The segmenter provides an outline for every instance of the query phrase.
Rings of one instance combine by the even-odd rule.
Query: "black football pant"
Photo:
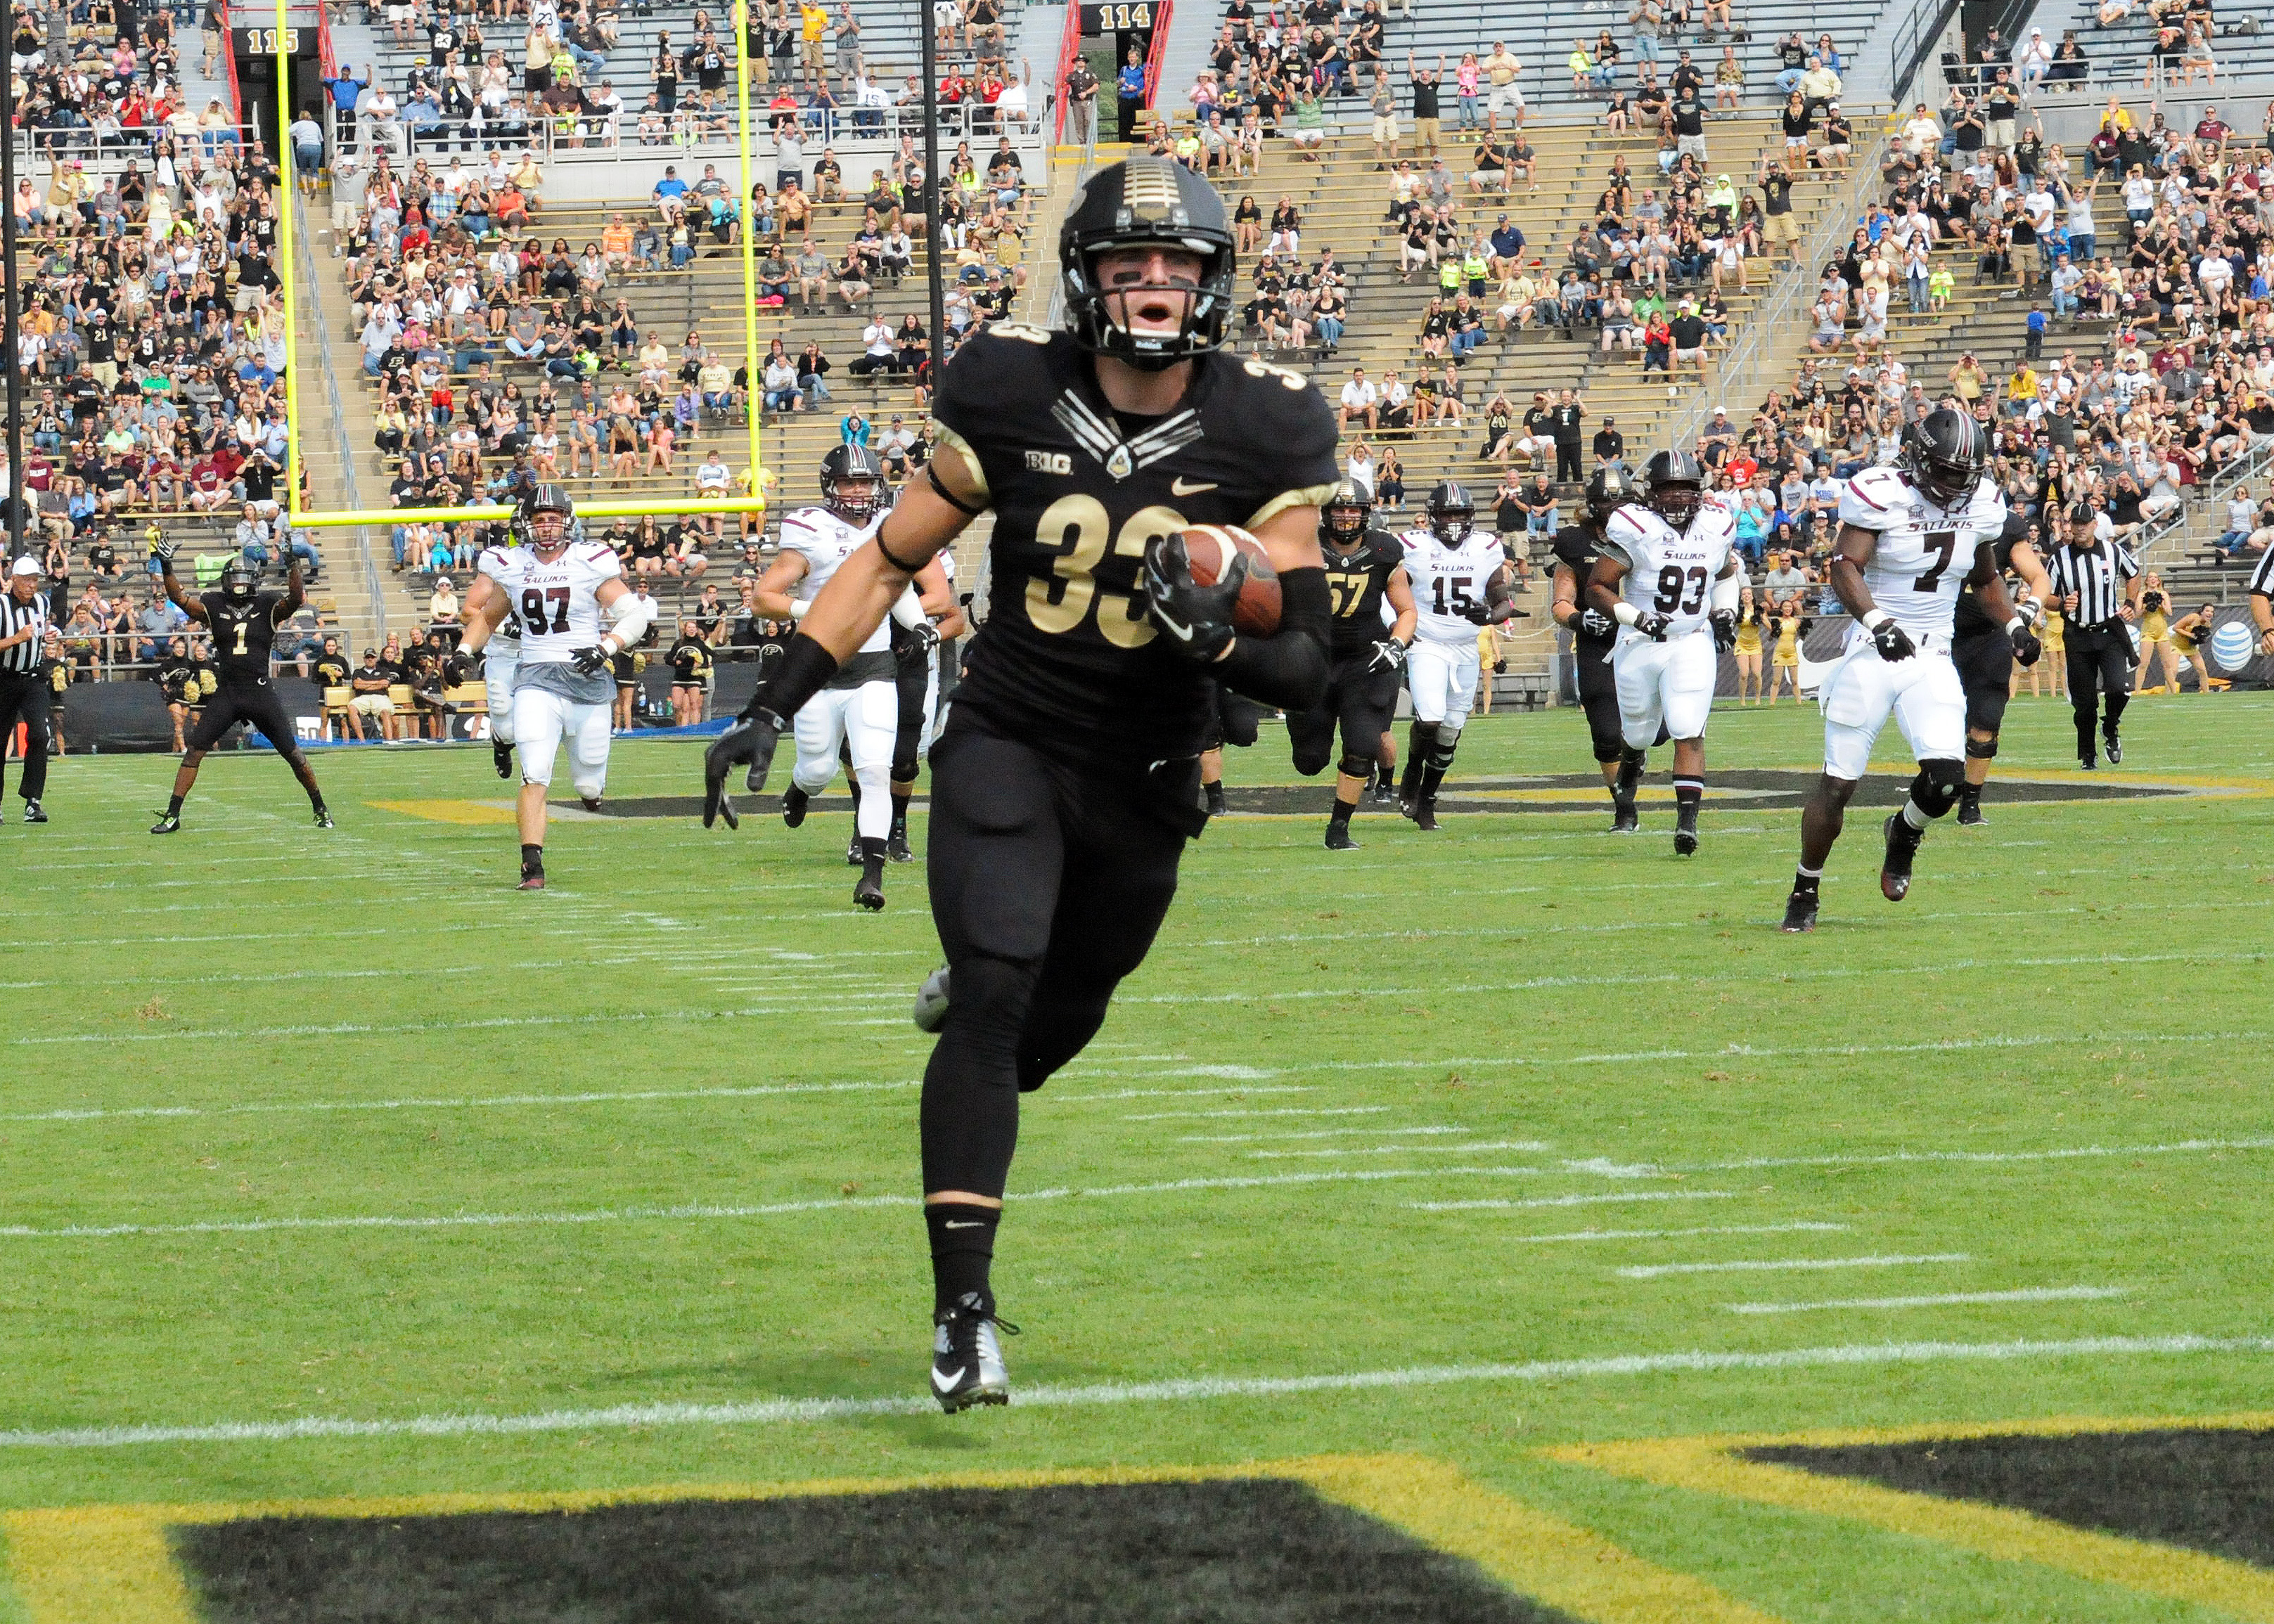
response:
[[[34,673],[0,673],[0,736],[11,745],[14,730],[19,722],[25,726],[26,744],[19,786],[19,795],[26,801],[42,799],[50,744],[49,725],[50,689]]]
[[[891,772],[893,784],[910,784],[915,779],[919,763],[919,748],[924,720],[924,703],[929,688],[930,673],[925,661],[900,665],[896,670],[897,728]]]
[[[1371,650],[1346,656],[1334,664],[1325,700],[1318,709],[1288,712],[1286,718],[1295,770],[1306,778],[1321,772],[1334,760],[1333,747],[1339,730],[1344,763],[1365,762],[1367,771],[1349,773],[1352,777],[1367,777],[1377,755],[1381,735],[1390,728],[1401,679],[1397,670],[1371,671],[1373,654]]]
[[[1153,778],[1107,774],[1070,766],[983,728],[960,709],[931,754],[932,808],[926,857],[933,916],[951,970],[951,1008],[925,1071],[920,1108],[924,1192],[956,1191],[1000,1198],[1015,1147],[1020,1092],[1035,1089],[1083,1049],[1103,1022],[1114,988],[1144,959],[1173,896],[1186,828],[1197,833],[1198,759],[1187,758]]]
[[[290,760],[300,755],[294,727],[275,688],[265,681],[257,687],[225,683],[204,705],[199,722],[185,741],[188,752],[210,752],[239,720],[261,733],[282,756]]]
[[[1965,699],[1967,729],[1998,736],[2008,705],[2014,662],[2011,638],[2001,629],[1954,639],[1951,656],[1959,673]]]
[[[1575,441],[1569,442],[1558,440],[1556,444],[1556,483],[1583,483],[1585,477],[1582,468],[1580,444]]]
[[[2096,723],[2112,734],[2127,703],[2134,655],[2122,621],[2095,628],[2070,627],[2065,641],[2067,680],[2072,703],[2080,757],[2097,754]]]
[[[1588,725],[1593,757],[1600,764],[1620,760],[1623,747],[1623,735],[1614,668],[1608,657],[1610,644],[1575,639],[1572,650],[1576,689]]]

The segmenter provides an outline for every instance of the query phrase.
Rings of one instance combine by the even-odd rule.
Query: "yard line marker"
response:
[[[1744,1235],[1803,1232],[1846,1232],[1849,1226],[1834,1222],[1801,1222],[1783,1224],[1713,1226],[1671,1229],[1593,1229],[1566,1233],[1502,1237],[1504,1244],[1525,1244],[1683,1237],[1713,1235]],[[1412,1207],[1426,1210],[1444,1210],[1464,1207],[1496,1207],[1502,1203],[1429,1204],[1408,1203]]]
[[[1995,1164],[2076,1159],[2116,1158],[2242,1150],[2274,1149],[2274,1136],[2235,1139],[2207,1139],[2135,1146],[2089,1146],[2029,1151],[1978,1152],[1962,1151],[1907,1151],[1867,1154],[1751,1158],[1716,1162],[1668,1165],[1667,1172],[1743,1170],[1792,1166],[1858,1166],[1919,1163],[1975,1163]]]
[[[1443,1125],[1392,1128],[1370,1125],[1347,1128],[1222,1135],[1180,1135],[1178,1143],[1231,1144],[1250,1143],[1265,1139],[1312,1139],[1363,1135],[1373,1136],[1428,1136],[1468,1134],[1474,1130],[1456,1126]],[[1546,1148],[1536,1144],[1525,1148]],[[1384,1147],[1385,1151],[1397,1147]]]
[[[1651,1279],[1679,1274],[1742,1272],[1814,1271],[1856,1267],[1894,1267],[1971,1261],[1969,1253],[1954,1252],[1934,1254],[1890,1254],[1834,1259],[1755,1259],[1624,1267],[1613,1271],[1619,1276],[1630,1279]]]
[[[40,1226],[0,1225],[0,1239],[66,1240],[305,1230],[407,1230],[580,1226],[624,1222],[737,1220],[804,1213],[919,1206],[915,1196],[837,1197],[750,1205],[691,1204],[597,1209],[578,1212],[469,1213],[421,1215],[361,1214],[198,1221],[177,1223]],[[1094,1187],[1060,1187],[1014,1193],[1019,1203],[1290,1186],[1314,1184],[1461,1177],[1530,1177],[1542,1170],[1515,1167],[1468,1167],[1447,1169],[1341,1170],[1252,1177],[1203,1177]],[[1671,1199],[1735,1199],[1729,1192],[1683,1192],[1547,1197],[1510,1203],[1522,1207],[1548,1207]]]
[[[1502,1140],[1449,1145],[1409,1146],[1386,1145],[1359,1147],[1334,1147],[1271,1151],[1250,1151],[1244,1154],[1252,1159],[1291,1159],[1383,1154],[1465,1154],[1473,1152],[1511,1150],[1539,1152],[1551,1148],[1546,1143],[1534,1140]]]
[[[1723,1304],[1725,1311],[1743,1315],[1773,1315],[1828,1310],[1863,1309],[1900,1309],[1964,1304],[2104,1300],[2127,1297],[2130,1289],[2120,1287],[2073,1286],[1977,1292],[1841,1299],[1809,1302]]]
[[[2274,1353],[2274,1338],[2216,1338],[2185,1334],[1977,1343],[1928,1342],[1839,1345],[1755,1352],[1691,1351],[1631,1354],[1514,1363],[1475,1363],[1276,1377],[1206,1377],[1153,1382],[1021,1387],[1013,1395],[1013,1409],[1065,1409],[1484,1384],[1963,1362],[2051,1362],[2066,1359]],[[0,1432],[0,1449],[93,1449],[195,1443],[262,1443],[332,1439],[497,1436],[667,1426],[758,1426],[937,1414],[937,1402],[925,1395],[856,1398],[778,1398],[728,1403],[666,1402],[514,1414],[455,1413],[382,1419],[305,1417],[289,1420],[99,1426]]]
[[[1331,1108],[1267,1108],[1252,1109],[1239,1108],[1186,1112],[1160,1112],[1125,1115],[1121,1120],[1130,1122],[1225,1118],[1290,1117],[1326,1117],[1387,1113],[1394,1108],[1383,1105]],[[1276,1092],[1272,1090],[1258,1090],[1253,1092]]]

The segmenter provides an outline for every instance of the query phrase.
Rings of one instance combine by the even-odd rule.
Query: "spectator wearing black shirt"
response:
[[[1582,423],[1586,414],[1577,391],[1566,387],[1548,416],[1556,451],[1556,479],[1559,484],[1578,485],[1585,478],[1581,462]]]

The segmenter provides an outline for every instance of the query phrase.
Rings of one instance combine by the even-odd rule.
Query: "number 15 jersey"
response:
[[[1417,607],[1416,637],[1435,643],[1476,644],[1480,628],[1464,612],[1486,602],[1490,581],[1505,564],[1505,554],[1495,535],[1472,530],[1457,547],[1448,547],[1426,527],[1403,535],[1404,561]]]
[[[1685,531],[1677,531],[1655,511],[1632,503],[1617,509],[1605,526],[1601,553],[1626,562],[1627,573],[1622,584],[1623,599],[1638,610],[1662,615],[1668,619],[1668,638],[1693,635],[1706,626],[1713,583],[1728,564],[1736,534],[1735,518],[1727,508],[1708,498],[1701,502]]]
[[[1062,761],[1133,768],[1197,754],[1216,701],[1207,671],[1159,640],[1140,579],[1145,546],[1154,537],[1203,523],[1254,528],[1282,511],[1322,502],[1339,477],[1334,416],[1306,376],[1218,350],[1197,358],[1179,408],[1157,418],[1117,413],[1100,393],[1090,357],[1066,334],[1004,322],[968,341],[943,370],[934,410],[944,443],[959,453],[983,484],[993,517],[990,613],[973,642],[954,710]]]
[[[1956,605],[1963,582],[1974,571],[1980,545],[1997,539],[2006,526],[2007,505],[1993,483],[1984,478],[1972,492],[1946,508],[1932,502],[1896,470],[1875,466],[1855,476],[1841,488],[1840,523],[1876,532],[1879,541],[1862,574],[1873,602],[1913,635],[1952,635]]]

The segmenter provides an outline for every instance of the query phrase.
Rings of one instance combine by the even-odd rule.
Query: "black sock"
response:
[[[1674,781],[1679,826],[1694,828],[1702,800],[1704,786],[1702,779],[1677,778]]]
[[[892,817],[891,833],[895,838],[906,839],[907,812],[913,792],[895,792],[892,794]]]
[[[542,870],[542,845],[524,843],[521,847],[523,873],[527,874]]]
[[[1222,815],[1226,809],[1224,788],[1221,780],[1216,782],[1205,784],[1203,788],[1209,809],[1211,815]]]
[[[1329,822],[1330,827],[1339,826],[1347,827],[1355,810],[1354,804],[1337,800],[1333,803]]]
[[[858,838],[862,860],[864,879],[873,883],[880,883],[886,858],[887,842],[885,838],[862,836]]]
[[[962,1203],[942,1202],[926,1205],[924,1209],[934,1273],[936,1312],[957,1304],[968,1295],[977,1295],[984,1310],[992,1312],[993,1303],[990,1277],[994,1240],[1001,1209]]]
[[[177,816],[184,803],[184,797],[177,793],[170,796],[166,814],[169,817]]]
[[[1615,793],[1631,797],[1638,786],[1645,771],[1645,756],[1644,751],[1623,749],[1619,760]]]
[[[1814,895],[1818,892],[1820,888],[1821,869],[1811,871],[1803,867],[1796,868],[1793,890],[1796,893]]]

